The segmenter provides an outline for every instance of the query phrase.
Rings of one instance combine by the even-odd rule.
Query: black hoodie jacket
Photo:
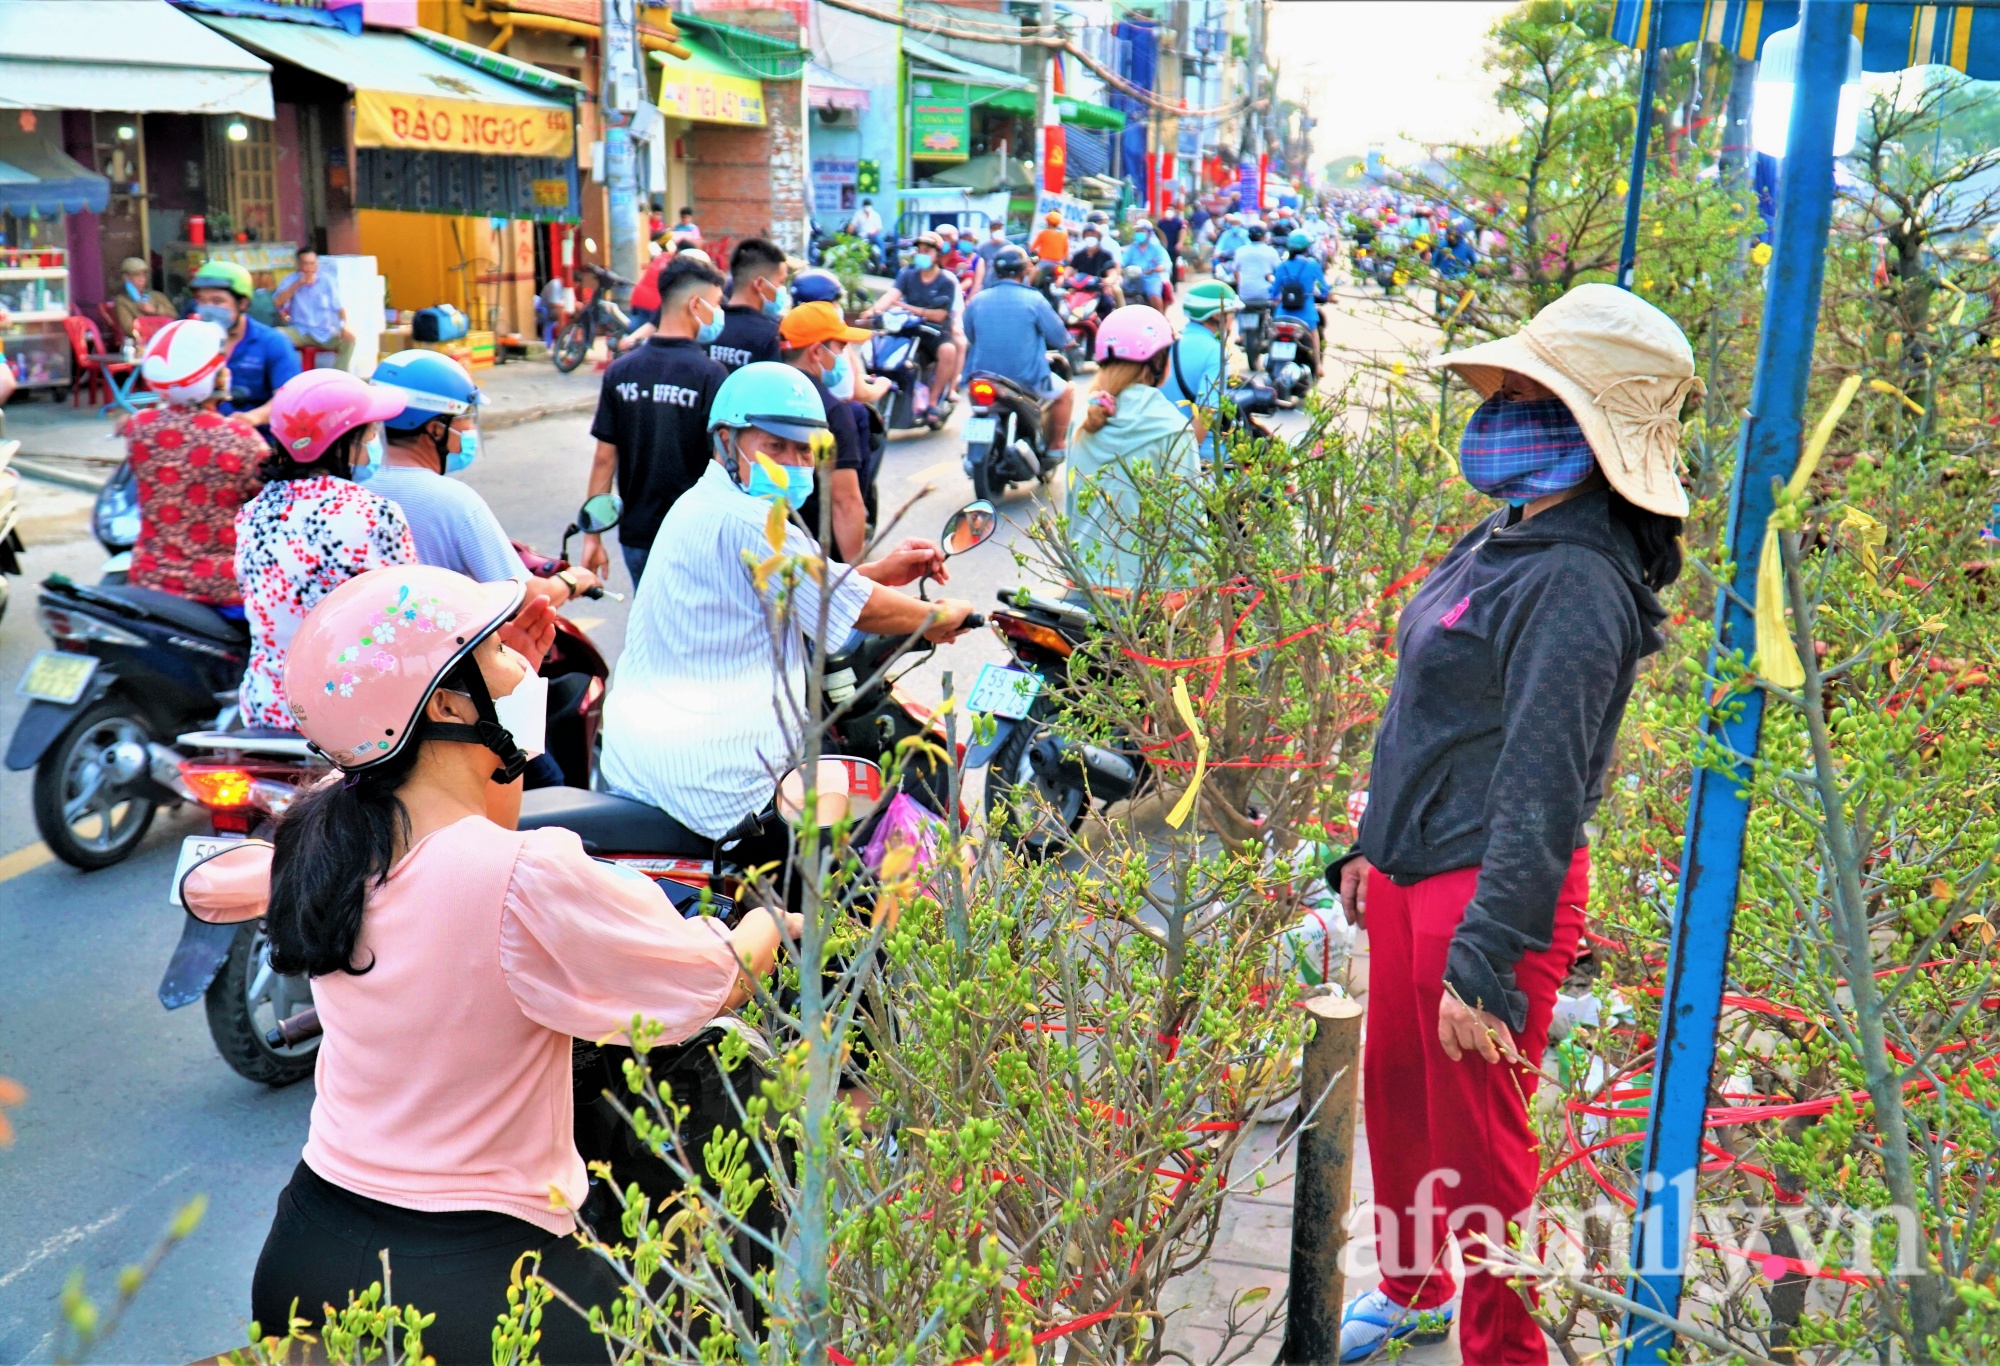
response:
[[[1525,520],[1512,508],[1491,516],[1458,543],[1430,574],[1399,620],[1397,673],[1375,746],[1369,798],[1355,850],[1401,886],[1450,870],[1479,866],[1477,886],[1449,949],[1445,980],[1466,1001],[1524,1029],[1527,1000],[1516,984],[1513,967],[1525,953],[1550,947],[1556,899],[1602,795],[1602,781],[1640,660],[1662,647],[1660,604],[1644,583],[1632,533],[1610,516],[1609,493],[1600,490],[1568,500]]]

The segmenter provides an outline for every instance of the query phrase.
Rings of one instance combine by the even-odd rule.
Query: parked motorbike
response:
[[[947,335],[942,324],[925,321],[905,309],[891,309],[873,324],[879,332],[869,345],[869,374],[888,377],[893,385],[877,404],[886,432],[924,428],[939,430],[953,405],[947,396],[934,395],[931,384],[935,369],[934,363],[919,364],[919,344],[926,338],[941,340]],[[935,402],[938,411],[934,418],[918,417]]]
[[[1090,810],[1130,797],[1153,781],[1153,771],[1137,745],[1106,746],[1065,738],[1055,728],[1057,708],[1052,695],[1069,682],[1074,654],[1095,628],[1096,618],[1087,608],[1022,588],[999,592],[1004,609],[991,616],[1015,663],[1011,669],[987,664],[968,695],[967,711],[993,717],[994,731],[966,753],[967,770],[990,765],[986,784],[985,813],[988,838],[1008,842],[1029,858],[1060,856]]]
[[[1004,376],[982,372],[967,378],[966,393],[972,410],[962,427],[966,448],[962,463],[978,500],[990,502],[1004,496],[1011,485],[1036,482],[1047,484],[1061,460],[1049,456],[1043,399],[1039,395]],[[1066,383],[1070,378],[1068,362],[1059,352],[1047,353],[1051,371]]]
[[[1278,401],[1296,407],[1317,384],[1319,373],[1317,338],[1313,328],[1300,319],[1275,315],[1270,320],[1267,362],[1267,374]]]
[[[561,373],[571,373],[583,362],[596,338],[604,336],[614,345],[630,328],[630,317],[611,296],[615,289],[632,287],[632,282],[603,267],[587,264],[578,268],[578,275],[589,275],[595,284],[586,301],[556,333],[550,359]]]

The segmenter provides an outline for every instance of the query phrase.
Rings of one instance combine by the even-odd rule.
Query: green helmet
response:
[[[254,285],[250,273],[242,266],[233,262],[209,260],[204,262],[190,282],[190,289],[213,288],[227,289],[246,301],[254,294]]]
[[[1181,296],[1182,308],[1190,320],[1204,321],[1223,311],[1241,311],[1242,301],[1232,287],[1225,282],[1209,279],[1189,286]]]

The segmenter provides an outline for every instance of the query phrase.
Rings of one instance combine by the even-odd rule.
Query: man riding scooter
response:
[[[911,265],[898,273],[892,286],[863,312],[860,321],[876,317],[900,305],[918,317],[943,329],[940,339],[919,342],[918,365],[934,364],[927,405],[919,416],[927,420],[940,420],[949,406],[948,400],[960,372],[961,349],[951,340],[953,317],[961,298],[957,278],[939,266],[944,244],[937,233],[927,231],[916,236]]]
[[[194,316],[224,328],[229,349],[225,362],[232,390],[218,406],[219,412],[239,414],[254,427],[268,423],[271,400],[276,391],[302,371],[297,349],[283,333],[249,317],[248,307],[255,288],[248,270],[230,261],[205,261],[190,282]]]
[[[1304,231],[1292,231],[1286,239],[1287,257],[1272,274],[1272,293],[1277,302],[1276,316],[1304,322],[1311,334],[1304,342],[1312,351],[1306,362],[1317,373],[1319,350],[1324,324],[1320,306],[1328,297],[1328,285],[1322,268],[1312,255],[1312,239]]]
[[[1066,458],[1073,394],[1070,384],[1050,371],[1047,350],[1061,350],[1069,341],[1068,329],[1043,297],[1024,283],[1029,258],[1020,248],[1009,247],[996,255],[993,266],[995,282],[968,305],[965,322],[970,345],[966,372],[968,376],[991,375],[1008,379],[1036,396],[1042,402],[1046,452],[1039,460],[1044,470]]]

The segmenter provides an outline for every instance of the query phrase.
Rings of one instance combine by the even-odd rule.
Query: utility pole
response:
[[[1159,85],[1164,107],[1160,121],[1160,146],[1157,150],[1156,163],[1161,191],[1157,196],[1158,208],[1163,210],[1166,200],[1165,182],[1176,168],[1180,142],[1180,109],[1185,106],[1186,72],[1185,59],[1190,47],[1190,0],[1174,0],[1169,9],[1172,41],[1162,53],[1163,64]]]
[[[639,47],[636,38],[635,0],[603,0],[600,103],[608,203],[609,269],[620,275],[636,281],[643,267],[637,198],[637,172],[632,135],[632,121],[644,96],[645,83],[638,62]]]
[[[1037,143],[1035,149],[1038,181],[1042,192],[1063,194],[1066,174],[1066,149],[1053,89],[1055,62],[1053,50],[1044,44],[1036,47]],[[1054,0],[1040,0],[1038,16],[1038,36],[1045,39],[1055,30]],[[1031,219],[1030,234],[1039,230]]]

